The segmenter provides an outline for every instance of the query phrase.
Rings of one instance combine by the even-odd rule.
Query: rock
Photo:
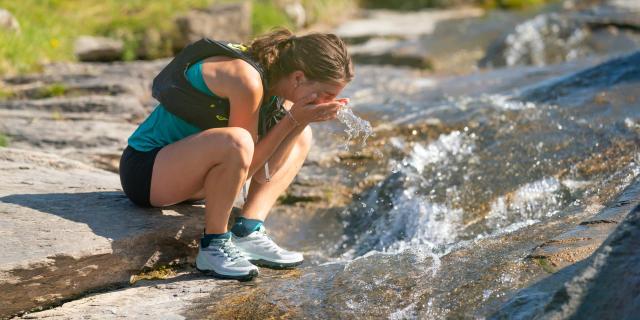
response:
[[[431,58],[427,52],[420,50],[419,43],[414,40],[394,40],[374,38],[361,45],[354,45],[349,48],[349,52],[356,63],[367,64],[371,64],[405,66],[422,69],[432,69],[434,64]]]
[[[65,303],[62,307],[31,314],[23,318],[34,319],[53,318],[76,319],[82,319],[88,316],[95,319],[104,318],[123,317],[137,319],[184,319],[183,314],[188,311],[191,302],[207,298],[214,292],[222,287],[233,285],[237,281],[231,280],[213,280],[200,276],[186,274],[180,277],[180,281],[176,281],[172,283],[164,283],[156,281],[140,283],[131,288],[93,295],[86,298]]]
[[[0,8],[0,30],[6,30],[14,32],[20,32],[20,27],[19,23],[15,17],[8,11],[5,9]]]
[[[161,32],[156,29],[151,28],[144,31],[144,35],[138,46],[137,51],[137,56],[142,59],[151,59],[158,58],[162,56],[167,56],[167,53],[163,52],[163,47],[167,45],[164,43],[165,39],[161,33]]]
[[[176,48],[182,48],[188,44],[204,37],[219,40],[238,42],[243,42],[247,41],[251,34],[251,6],[249,2],[245,2],[229,4],[215,4],[203,10],[191,10],[187,14],[177,17],[175,21],[179,33],[175,43]]]
[[[506,302],[489,318],[494,319],[514,318],[527,319],[633,319],[640,313],[640,305],[637,300],[640,293],[640,276],[638,266],[640,262],[640,210],[638,193],[640,183],[636,180],[614,203],[595,217],[610,217],[613,210],[617,218],[624,218],[617,227],[588,259],[567,267],[552,275],[522,290]]]
[[[126,139],[135,129],[135,125],[131,123],[142,118],[146,113],[138,99],[128,94],[118,96],[98,96],[58,97],[34,100],[21,100],[5,101],[0,104],[0,116],[4,120],[0,124],[0,131],[11,138],[11,146],[21,148],[43,150],[88,163],[104,169],[117,172],[118,168],[118,161],[122,150],[126,145]]]
[[[119,60],[122,57],[124,45],[122,41],[105,37],[81,36],[76,39],[74,46],[75,46],[74,52],[78,60],[83,61],[96,61],[103,62]]]
[[[441,71],[465,72],[474,69],[478,59],[482,57],[484,48],[489,43],[506,28],[510,28],[523,18],[501,12],[489,12],[483,17],[484,10],[464,8],[445,10],[427,10],[409,13],[401,13],[378,10],[366,12],[364,18],[347,22],[334,31],[350,44],[348,49],[355,62],[362,64],[386,64]]]
[[[626,188],[618,197],[615,202],[602,210],[596,215],[585,220],[575,227],[547,241],[538,247],[530,254],[529,258],[540,259],[544,259],[553,269],[557,270],[582,260],[590,256],[604,241],[627,215],[632,209],[640,204],[640,183],[635,183]]]
[[[444,20],[460,18],[477,17],[483,14],[484,10],[472,8],[467,8],[463,9],[441,10],[427,10],[410,13],[402,13],[385,10],[372,10],[364,12],[364,17],[360,19],[353,19],[343,24],[336,29],[335,33],[345,40],[350,41],[358,39],[367,39],[375,37],[408,38],[413,38],[422,35],[432,33],[437,23]]]
[[[179,205],[164,209],[142,209],[133,205],[121,191],[118,175],[93,168],[78,162],[43,153],[9,148],[0,148],[0,174],[2,181],[0,188],[0,223],[3,227],[0,236],[3,244],[0,248],[0,318],[35,308],[54,304],[94,289],[127,284],[131,275],[145,268],[176,259],[190,260],[195,253],[193,242],[201,232],[203,210],[201,206]]]
[[[301,3],[296,1],[297,2],[289,3],[284,5],[284,10],[290,20],[294,22],[294,24],[297,28],[301,28],[305,26],[307,22],[307,16],[306,11],[304,7]]]

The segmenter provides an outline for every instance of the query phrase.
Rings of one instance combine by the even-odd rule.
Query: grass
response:
[[[160,35],[160,42],[154,45],[145,58],[155,58],[173,55],[170,35],[175,32],[174,17],[193,8],[202,8],[214,3],[230,3],[238,0],[166,0],[159,1],[143,0],[0,0],[0,8],[8,9],[20,23],[21,33],[0,31],[0,77],[41,71],[43,64],[55,61],[74,61],[73,47],[75,39],[80,35],[91,35],[106,36],[121,39],[125,45],[123,60],[131,60],[140,57],[138,50],[141,40],[145,38],[150,31]],[[252,23],[254,36],[277,26],[292,27],[292,23],[281,8],[276,5],[274,1],[262,0],[250,0],[253,6]],[[350,0],[303,0],[311,22],[331,20],[346,8],[355,6]]]
[[[132,51],[136,47],[135,43],[148,27],[152,26],[163,31],[172,27],[172,17],[177,13],[186,11],[190,8],[207,6],[209,0],[172,0],[154,1],[132,0],[88,0],[84,1],[46,0],[0,0],[0,6],[13,14],[19,22],[21,29],[21,33],[0,32],[0,74],[12,74],[38,71],[43,63],[54,61],[74,61],[73,45],[77,36],[84,34],[110,36],[125,40],[128,57],[133,59]]]
[[[64,96],[67,91],[67,87],[63,84],[59,83],[55,83],[50,85],[49,85],[40,89],[38,93],[38,97],[36,98],[46,98],[60,96]]]
[[[131,276],[130,279],[130,284],[132,285],[141,280],[161,280],[169,278],[175,276],[180,266],[172,265],[162,265],[157,267]]]
[[[9,138],[5,135],[1,133],[0,134],[0,147],[7,147],[9,144]]]

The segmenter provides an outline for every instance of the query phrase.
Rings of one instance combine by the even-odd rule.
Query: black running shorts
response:
[[[161,147],[145,152],[138,151],[128,145],[122,155],[119,169],[121,184],[124,191],[131,201],[140,206],[145,207],[151,207],[150,200],[150,192],[152,175],[154,162],[158,152],[162,149]]]

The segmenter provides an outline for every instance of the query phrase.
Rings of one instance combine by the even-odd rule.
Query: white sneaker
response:
[[[259,274],[258,268],[247,260],[240,252],[230,239],[218,239],[212,240],[206,248],[200,248],[196,259],[196,268],[200,271],[218,278],[227,279],[233,279],[245,281],[250,280]]]
[[[241,253],[252,263],[261,266],[273,268],[290,268],[301,264],[304,259],[301,253],[286,250],[278,246],[266,233],[264,226],[260,226],[259,229],[244,237],[238,237],[232,234],[232,240]]]

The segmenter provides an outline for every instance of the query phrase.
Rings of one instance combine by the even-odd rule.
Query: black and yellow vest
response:
[[[264,69],[246,53],[247,47],[240,44],[218,41],[205,38],[188,45],[154,78],[152,88],[152,96],[156,99],[171,113],[191,124],[203,130],[227,126],[230,112],[230,101],[216,96],[213,97],[199,91],[190,84],[186,76],[186,72],[189,66],[203,59],[213,56],[225,56],[244,60],[256,69],[260,74],[264,90],[262,99],[263,103],[260,108],[260,118],[258,132],[261,137],[280,119],[285,115],[282,105],[283,99],[275,97],[266,97],[266,91],[268,87],[266,73]]]

